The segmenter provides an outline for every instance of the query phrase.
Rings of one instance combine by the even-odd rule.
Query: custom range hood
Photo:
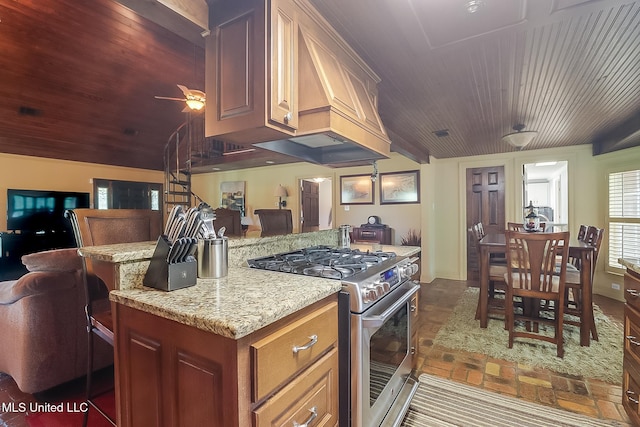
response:
[[[294,0],[290,2],[239,0],[244,6],[222,6],[212,12],[211,19],[217,19],[207,51],[207,96],[206,134],[220,140],[273,151],[309,162],[335,167],[368,164],[375,160],[389,157],[391,143],[377,111],[377,85],[380,79],[346,43],[306,0]],[[210,108],[214,99],[215,109]],[[245,75],[237,70],[246,70]]]

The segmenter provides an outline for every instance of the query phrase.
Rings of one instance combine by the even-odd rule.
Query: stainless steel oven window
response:
[[[400,404],[396,399],[411,373],[413,358],[410,348],[410,338],[412,329],[410,311],[411,299],[420,288],[410,283],[401,285],[364,313],[360,315],[352,315],[353,320],[352,327],[356,332],[357,348],[357,357],[352,360],[352,369],[359,378],[356,383],[355,394],[352,398],[352,425],[356,427],[364,427],[379,426],[392,406]],[[378,369],[371,367],[371,363],[380,360],[385,361],[388,373],[381,382],[371,377],[378,374]],[[388,339],[391,331],[397,335],[393,341]],[[379,382],[377,386],[371,386],[372,382]],[[382,346],[386,341],[387,347],[383,349]],[[384,353],[387,357],[386,361],[382,356]],[[383,331],[378,337],[379,331]]]
[[[395,313],[370,337],[369,348],[369,376],[370,380],[369,389],[369,402],[371,408],[374,405],[380,394],[390,381],[397,370],[409,353],[409,335],[408,322],[409,316],[407,304],[405,304]]]

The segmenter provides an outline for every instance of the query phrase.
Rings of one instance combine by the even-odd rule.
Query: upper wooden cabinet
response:
[[[300,137],[326,132],[348,140],[354,141],[383,156],[388,156],[390,143],[377,111],[377,85],[380,79],[345,42],[307,0],[240,0],[210,4],[210,18],[212,33],[207,42],[206,88],[207,100],[205,134],[238,145]]]
[[[294,135],[298,122],[297,81],[297,30],[296,13],[291,0],[282,0],[263,2],[242,0],[213,4],[211,8],[212,36],[207,40],[206,69],[206,90],[209,100],[206,111],[205,132],[206,136],[219,136],[228,141],[239,143],[268,140]],[[274,35],[268,37],[267,31]]]

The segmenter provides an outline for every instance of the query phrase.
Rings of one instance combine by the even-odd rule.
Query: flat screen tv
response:
[[[63,216],[66,209],[89,208],[90,198],[90,193],[37,190],[29,190],[7,189],[7,230],[19,230],[23,232],[55,232],[70,231],[69,221]]]

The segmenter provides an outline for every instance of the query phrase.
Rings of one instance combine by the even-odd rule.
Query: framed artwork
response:
[[[230,182],[221,182],[220,186],[221,198],[221,202],[220,207],[228,209],[241,211],[243,214],[245,210],[245,181],[232,181]]]
[[[340,177],[340,205],[355,204],[374,204],[374,186],[370,175],[349,175]]]
[[[380,173],[380,204],[420,203],[420,199],[419,182],[420,182],[418,170],[410,171],[386,173]]]

